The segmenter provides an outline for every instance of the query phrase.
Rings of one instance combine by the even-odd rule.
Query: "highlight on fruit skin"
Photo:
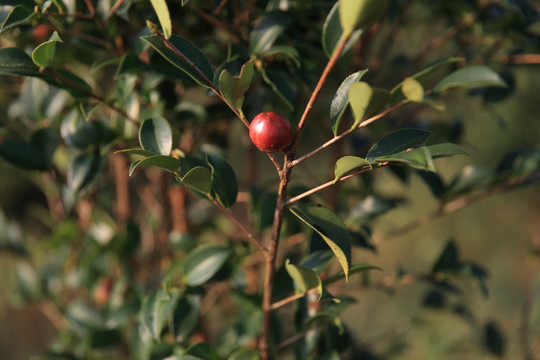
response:
[[[249,132],[250,137],[255,146],[261,151],[270,153],[280,151],[288,146],[292,139],[292,128],[290,123],[286,117],[274,112],[263,112],[255,116],[250,125]]]

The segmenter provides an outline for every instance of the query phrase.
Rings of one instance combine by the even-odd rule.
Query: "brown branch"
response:
[[[286,203],[287,207],[288,206],[308,196],[320,191],[324,189],[335,185],[340,182],[351,178],[359,174],[372,170],[372,168],[365,168],[344,176],[339,179],[338,181],[332,180],[325,183],[309,190],[303,193],[289,199]]]
[[[351,35],[351,34],[342,37],[338,46],[332,55],[321,75],[317,84],[315,88],[312,93],[307,105],[298,124],[292,141],[290,147],[293,151],[295,150],[300,136],[303,129],[305,125],[306,120],[311,111],[316,100],[324,84],[327,80],[328,76],[335,65],[344,49],[347,42]]]
[[[124,0],[118,0],[111,9],[109,13],[105,19],[104,18],[104,22],[106,25],[118,10],[122,4],[123,4]]]
[[[397,109],[405,105],[405,103],[401,102],[393,106],[372,117],[367,119],[360,123],[357,127],[351,128],[345,131],[339,135],[333,138],[314,150],[307,154],[291,162],[291,166],[293,167],[310,158],[321,151],[325,149],[336,142],[341,140],[348,135],[358,129],[366,126],[383,117]]]

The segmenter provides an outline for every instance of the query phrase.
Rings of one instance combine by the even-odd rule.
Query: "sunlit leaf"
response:
[[[168,121],[161,117],[155,117],[157,118],[143,120],[139,130],[139,143],[143,149],[159,155],[170,155],[172,148],[172,131]]]
[[[175,172],[179,169],[180,165],[180,161],[176,158],[172,156],[164,155],[153,155],[140,160],[136,161],[131,164],[129,171],[129,176],[131,176],[137,167],[141,166],[156,166],[171,172]]]
[[[288,258],[285,264],[286,270],[297,285],[300,292],[306,292],[312,289],[317,289],[319,294],[319,301],[327,299],[334,298],[324,287],[320,278],[315,271],[309,268],[301,266],[291,264]]]
[[[151,3],[157,15],[161,25],[163,32],[164,38],[169,39],[172,33],[172,25],[168,7],[165,0],[150,0]]]
[[[341,158],[337,161],[335,165],[334,170],[335,177],[334,182],[337,182],[340,178],[353,172],[359,170],[367,168],[371,168],[371,163],[364,159],[359,157],[351,156],[346,156]]]
[[[353,127],[356,127],[360,123],[363,118],[370,103],[373,93],[373,89],[365,82],[355,82],[350,86],[349,91],[349,99],[354,117],[354,123]]]
[[[379,19],[386,9],[389,0],[339,0],[339,11],[342,28],[346,34],[352,33],[356,29],[366,29]]]
[[[347,277],[351,261],[351,243],[349,233],[345,225],[338,216],[327,208],[319,204],[303,203],[298,203],[290,208],[291,212],[320,235],[334,253],[342,267]]]
[[[198,286],[203,284],[216,274],[225,263],[231,254],[231,249],[222,246],[212,245],[204,245],[198,247],[190,252],[187,256],[183,264],[183,278],[187,285],[194,286]]]
[[[501,87],[505,88],[508,86],[498,74],[487,66],[479,65],[472,65],[474,66],[469,66],[459,69],[447,76],[436,85],[433,89],[433,91],[436,95],[453,88],[466,88],[466,89],[482,87]]]
[[[424,99],[424,90],[422,85],[418,81],[413,78],[407,78],[403,81],[402,88],[402,92],[409,101],[421,103]]]
[[[35,64],[40,67],[45,67],[49,66],[52,62],[54,58],[56,47],[56,42],[63,42],[61,38],[59,37],[57,32],[55,31],[51,36],[49,40],[37,46],[32,53],[32,59]]]
[[[352,74],[347,77],[341,84],[335,94],[332,101],[330,111],[330,118],[333,134],[337,135],[339,130],[339,126],[342,118],[349,103],[349,90],[352,84],[360,80],[362,77],[368,70],[367,69]]]
[[[239,75],[234,77],[228,70],[224,69],[219,78],[219,90],[229,104],[234,108],[240,110],[244,100],[244,96],[250,86],[253,75],[253,62],[250,61],[243,65]]]

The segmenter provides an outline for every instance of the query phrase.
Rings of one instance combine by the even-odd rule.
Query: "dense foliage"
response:
[[[180,1],[150,0],[0,0],[0,72],[1,76],[0,165],[1,176],[0,261],[14,261],[15,300],[40,310],[55,328],[48,350],[32,359],[332,359],[449,358],[456,349],[469,356],[517,354],[532,360],[540,330],[534,322],[534,293],[524,300],[522,335],[511,350],[498,322],[476,316],[471,296],[484,303],[490,296],[488,263],[461,255],[460,239],[434,233],[429,236],[438,246],[419,267],[384,266],[393,239],[480,201],[519,188],[534,189],[540,178],[540,141],[534,116],[526,111],[520,134],[496,139],[521,146],[496,145],[467,136],[478,113],[487,113],[501,133],[512,126],[497,107],[513,100],[538,105],[522,97],[535,89],[519,82],[538,61],[540,30],[539,5],[533,1],[321,0],[184,0]],[[388,298],[417,283],[415,299],[425,312],[442,311],[475,334],[451,343],[451,335],[431,341],[429,333],[413,335],[445,346],[418,351],[418,340],[404,335],[402,318],[392,315],[374,324],[361,321],[357,312],[376,314],[387,311],[373,300],[382,293]],[[282,152],[261,153],[249,140],[250,119],[267,110],[289,118],[295,135]],[[407,333],[421,328],[428,319],[410,316],[405,326]],[[397,257],[403,262],[426,249],[411,247]],[[411,210],[410,204],[419,202],[426,211]],[[424,191],[393,192],[420,186]]]

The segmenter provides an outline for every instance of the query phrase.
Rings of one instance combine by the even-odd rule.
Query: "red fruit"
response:
[[[264,112],[257,115],[252,121],[250,125],[249,132],[250,137],[255,146],[260,150],[264,152],[274,152],[282,150],[292,141],[292,129],[288,120],[281,115],[273,112]]]
[[[39,24],[32,29],[32,35],[36,43],[42,43],[48,40],[53,32],[53,30],[54,30],[52,26],[47,24]]]

